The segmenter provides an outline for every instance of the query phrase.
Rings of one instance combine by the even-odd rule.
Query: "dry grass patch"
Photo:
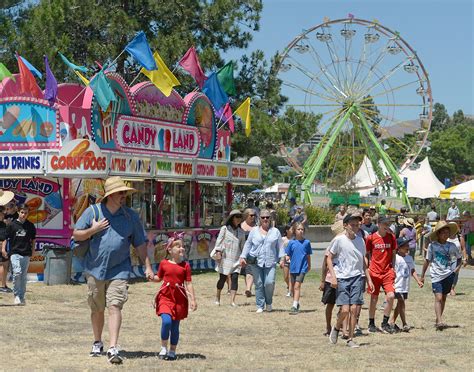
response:
[[[129,302],[125,305],[123,325],[120,337],[120,344],[127,359],[121,368],[134,370],[153,369],[293,369],[365,370],[372,369],[445,370],[449,369],[472,370],[473,366],[469,353],[474,343],[472,313],[474,279],[461,279],[458,285],[458,296],[448,299],[446,310],[446,323],[459,326],[440,332],[434,330],[433,298],[429,284],[421,290],[413,286],[408,305],[408,322],[415,327],[410,333],[393,335],[366,335],[355,340],[364,346],[355,350],[347,349],[342,341],[333,347],[322,334],[325,328],[324,308],[321,304],[316,275],[311,273],[303,284],[302,313],[292,317],[288,313],[292,301],[285,296],[286,290],[279,272],[277,282],[273,313],[255,314],[254,297],[248,299],[241,295],[236,299],[240,306],[234,309],[229,306],[230,299],[224,294],[220,306],[213,305],[217,273],[206,273],[193,276],[199,309],[182,322],[180,343],[178,347],[178,360],[174,362],[161,361],[156,357],[159,350],[161,321],[155,314],[152,303],[158,284],[139,282],[130,285]],[[12,307],[13,296],[2,294],[0,301],[0,352],[4,357],[0,368],[6,370],[30,369],[57,370],[94,370],[114,367],[107,364],[105,357],[93,358],[88,357],[92,341],[89,313],[85,299],[86,289],[85,285],[71,286],[46,286],[41,283],[28,284],[27,307]],[[361,316],[361,324],[365,330],[368,320],[368,311],[364,309]],[[382,311],[377,311],[377,325],[382,319]]]

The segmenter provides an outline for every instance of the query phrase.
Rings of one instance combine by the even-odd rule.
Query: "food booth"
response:
[[[213,264],[209,257],[224,217],[231,208],[234,184],[258,184],[262,181],[260,164],[241,164],[230,161],[231,132],[225,129],[218,129],[215,110],[208,98],[200,92],[191,92],[183,98],[174,90],[168,98],[150,82],[139,83],[131,87],[117,73],[105,73],[116,97],[104,112],[97,102],[91,89],[78,84],[59,84],[56,102],[52,104],[45,100],[20,94],[19,76],[14,80],[7,77],[0,86],[0,188],[13,191],[18,203],[26,203],[30,209],[29,219],[37,226],[36,250],[31,261],[30,272],[42,281],[43,265],[42,247],[46,244],[68,246],[74,224],[88,206],[101,200],[103,193],[103,180],[109,176],[119,175],[138,191],[128,198],[127,204],[139,213],[148,236],[148,254],[155,265],[164,257],[163,243],[173,231],[183,231],[187,257],[193,269],[210,268]],[[73,279],[82,280],[82,268],[80,259],[73,258]],[[132,263],[136,277],[144,274],[136,253],[132,249]]]

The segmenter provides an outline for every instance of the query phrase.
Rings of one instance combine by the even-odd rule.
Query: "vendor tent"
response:
[[[371,162],[367,156],[365,156],[358,171],[346,185],[348,187],[352,188],[357,189],[361,196],[368,196],[373,189],[375,189],[373,185],[377,183],[378,179],[375,173],[373,166]],[[381,159],[379,163],[381,169],[384,174],[389,174]]]
[[[474,180],[469,181],[465,182],[449,188],[440,191],[439,197],[443,199],[452,199],[467,200],[474,201]]]
[[[289,186],[291,186],[287,183],[277,183],[263,190],[266,193],[284,193],[288,192]]]
[[[424,160],[418,163],[418,167],[406,167],[400,174],[400,178],[405,179],[406,177],[407,191],[407,197],[424,199],[431,198],[436,198],[444,187],[444,186],[438,179],[432,170],[427,156]]]

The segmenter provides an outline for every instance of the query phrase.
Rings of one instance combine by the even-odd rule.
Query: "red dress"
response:
[[[189,263],[184,261],[178,264],[171,262],[164,258],[159,264],[158,277],[163,279],[163,283],[155,299],[156,303],[156,312],[158,316],[162,314],[170,314],[173,320],[181,320],[186,318],[188,314],[188,299],[184,282],[191,282],[191,269]]]

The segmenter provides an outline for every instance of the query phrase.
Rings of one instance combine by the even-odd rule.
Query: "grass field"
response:
[[[41,283],[28,284],[27,307],[12,307],[13,296],[2,294],[0,301],[0,350],[2,357],[0,370],[92,370],[110,368],[123,368],[132,370],[171,369],[230,369],[355,370],[401,369],[406,370],[473,370],[474,366],[471,355],[474,343],[473,330],[473,305],[474,279],[462,279],[458,285],[458,297],[448,297],[445,322],[454,327],[440,332],[434,329],[433,299],[429,282],[423,290],[412,284],[407,311],[408,323],[414,327],[411,332],[393,335],[375,334],[365,335],[355,340],[363,346],[358,349],[348,349],[342,340],[335,346],[328,344],[328,338],[321,336],[325,328],[323,307],[320,302],[317,275],[312,273],[305,280],[301,302],[302,312],[294,317],[287,314],[292,302],[284,296],[286,292],[280,272],[277,281],[273,313],[255,314],[254,297],[248,299],[241,295],[236,298],[241,307],[230,308],[228,296],[223,295],[221,307],[213,304],[217,273],[202,273],[193,277],[199,309],[182,322],[180,343],[178,347],[178,360],[173,362],[158,360],[161,321],[155,314],[151,304],[158,287],[155,283],[138,282],[130,285],[128,302],[125,306],[120,344],[126,358],[123,366],[115,367],[108,364],[105,357],[92,358],[88,356],[93,339],[85,297],[86,289],[85,285],[63,286],[46,286]],[[360,317],[365,334],[369,311],[364,307]],[[382,319],[382,312],[378,310],[375,318],[378,325]]]

